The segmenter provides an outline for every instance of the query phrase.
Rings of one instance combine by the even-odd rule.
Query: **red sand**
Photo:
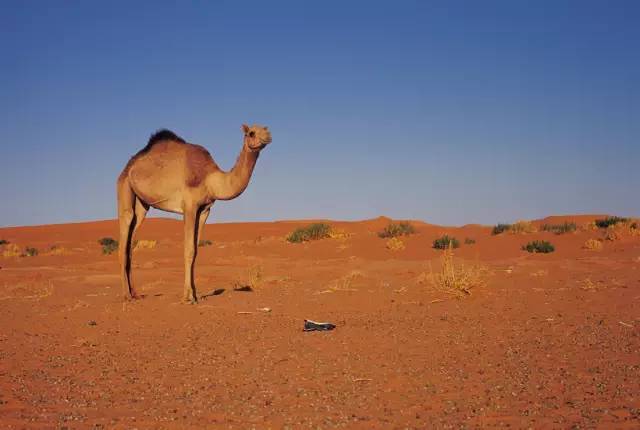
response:
[[[195,305],[182,305],[182,225],[177,220],[147,219],[137,238],[158,241],[157,248],[135,251],[133,276],[144,299],[129,303],[122,302],[116,255],[102,256],[97,239],[117,235],[116,221],[0,229],[0,239],[41,250],[37,257],[0,257],[0,428],[293,428],[530,428],[640,428],[640,236],[605,242],[602,252],[586,251],[581,245],[589,238],[603,237],[600,231],[583,231],[562,235],[547,233],[490,235],[490,226],[441,227],[416,222],[417,234],[404,238],[405,250],[390,251],[376,233],[390,221],[382,218],[363,222],[330,222],[352,234],[347,240],[327,239],[307,244],[289,244],[282,238],[302,222],[290,222],[207,225],[203,236],[214,244],[199,250],[196,275],[199,296],[222,288],[226,290]],[[485,285],[472,290],[472,296],[458,299],[420,280],[420,273],[439,270],[441,252],[431,248],[432,240],[444,233],[476,239],[476,245],[461,245],[454,258],[484,264],[491,272]],[[553,241],[557,252],[545,255],[524,253],[519,247],[534,238]],[[337,323],[333,332],[302,332],[304,318]],[[246,283],[259,270],[262,278],[253,292],[233,292],[234,282]],[[533,224],[573,220],[584,225],[595,216],[545,219]],[[62,255],[42,255],[52,244],[66,248]]]

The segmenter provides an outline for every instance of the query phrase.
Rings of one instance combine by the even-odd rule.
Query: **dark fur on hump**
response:
[[[146,146],[135,155],[135,157],[142,155],[149,151],[156,143],[164,141],[173,141],[181,143],[186,143],[186,141],[177,135],[173,132],[167,129],[161,129],[152,134]]]

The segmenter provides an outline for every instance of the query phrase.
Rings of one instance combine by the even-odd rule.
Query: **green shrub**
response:
[[[472,238],[468,238],[468,237],[464,239],[464,244],[468,245],[472,245],[476,243],[476,240]]]
[[[415,234],[415,229],[410,223],[406,222],[401,222],[399,223],[391,223],[384,228],[378,235],[381,238],[390,238],[408,235]]]
[[[328,224],[320,223],[314,223],[304,227],[298,228],[291,233],[287,238],[287,241],[294,243],[301,243],[307,241],[313,240],[317,240],[329,237],[331,232],[331,228]]]
[[[492,231],[492,235],[497,235],[510,230],[511,228],[511,224],[506,224],[500,223],[495,226],[494,226]]]
[[[522,249],[530,253],[550,253],[555,251],[555,247],[551,243],[547,241],[532,241],[523,246]]]
[[[102,250],[103,254],[108,255],[112,253],[118,249],[118,241],[112,238],[108,237],[104,237],[97,242],[102,246]]]
[[[37,256],[38,254],[38,249],[31,247],[26,247],[25,249],[24,256],[28,256],[30,257]]]
[[[445,235],[433,241],[433,248],[438,249],[447,249],[448,247],[457,248],[460,246],[459,242],[455,237],[451,237],[447,235]]]
[[[0,239],[0,246],[5,245],[10,243],[9,241],[2,239]]]
[[[596,226],[600,228],[607,228],[610,226],[620,223],[628,222],[629,220],[628,218],[624,218],[616,216],[609,216],[609,217],[602,219],[596,219],[595,222]]]
[[[544,224],[541,229],[544,231],[552,232],[558,235],[577,231],[577,226],[575,222],[565,222],[562,224]]]
[[[203,247],[212,245],[214,243],[210,240],[200,240],[198,243],[198,247]]]

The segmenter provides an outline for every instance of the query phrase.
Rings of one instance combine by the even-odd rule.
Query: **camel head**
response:
[[[242,130],[244,134],[244,143],[249,150],[253,152],[260,151],[269,144],[272,140],[270,130],[269,132],[268,127],[255,124],[251,126],[244,124],[242,126]]]

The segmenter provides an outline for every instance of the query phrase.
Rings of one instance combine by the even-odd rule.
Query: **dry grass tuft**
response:
[[[588,239],[583,245],[583,249],[586,249],[592,251],[601,251],[603,248],[603,244],[602,240],[596,239]]]
[[[263,279],[264,279],[262,266],[258,265],[255,265],[248,268],[248,285],[254,290],[261,286]]]
[[[385,245],[387,249],[394,251],[397,251],[405,249],[405,245],[403,241],[396,237],[393,237],[388,240],[387,241]]]
[[[54,245],[49,248],[49,250],[45,252],[45,255],[50,255],[54,256],[61,255],[66,255],[70,254],[70,251],[66,248],[61,246],[55,245]]]
[[[488,273],[488,269],[484,266],[477,264],[466,266],[462,263],[456,264],[454,260],[453,248],[449,247],[444,252],[442,258],[442,266],[439,273],[434,273],[431,267],[429,277],[419,277],[418,283],[421,279],[427,279],[438,289],[458,296],[471,295],[471,289],[485,284]]]
[[[337,292],[341,292],[358,291],[353,286],[354,281],[363,278],[364,276],[362,272],[355,270],[346,275],[339,278],[335,280],[331,286],[326,290],[320,291],[316,294],[332,293]]]
[[[527,234],[536,232],[537,230],[533,224],[529,221],[522,220],[510,225],[509,232],[513,234]]]
[[[352,236],[353,235],[347,232],[343,229],[332,228],[329,233],[329,238],[342,241],[346,240]]]
[[[135,251],[143,249],[153,249],[157,246],[157,241],[155,240],[138,240],[134,248]]]
[[[23,254],[22,253],[19,247],[15,244],[10,244],[6,245],[2,252],[2,256],[5,257],[18,257]]]

